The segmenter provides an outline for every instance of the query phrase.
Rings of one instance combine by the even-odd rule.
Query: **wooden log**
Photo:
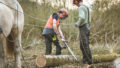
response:
[[[120,54],[107,54],[105,55],[94,55],[93,58],[93,63],[108,62],[114,61],[116,58],[120,57]]]
[[[38,67],[47,67],[48,66],[50,67],[53,66],[51,67],[55,66],[64,65],[62,64],[70,63],[74,62],[74,58],[72,56],[68,55],[41,55],[36,58],[36,63]]]
[[[78,57],[78,61],[75,60],[71,55],[41,55],[36,58],[36,63],[38,67],[45,67],[49,66],[49,67],[53,66],[57,66],[65,64],[70,63],[78,62],[79,60],[80,64],[82,60],[80,56],[76,56]],[[120,57],[120,54],[109,54],[105,55],[94,55],[93,58],[93,63],[107,62],[110,62],[114,60],[119,57]]]

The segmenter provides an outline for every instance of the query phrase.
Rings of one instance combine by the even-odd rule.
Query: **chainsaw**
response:
[[[73,52],[70,48],[67,42],[68,41],[63,41],[63,42],[65,46],[62,48],[66,49],[67,47],[68,50],[77,62],[77,58]]]

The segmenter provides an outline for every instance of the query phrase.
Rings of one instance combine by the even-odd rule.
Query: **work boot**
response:
[[[61,53],[61,47],[60,46],[56,46],[56,55],[60,55]]]
[[[86,64],[84,64],[82,68],[90,68],[91,66],[92,65]]]

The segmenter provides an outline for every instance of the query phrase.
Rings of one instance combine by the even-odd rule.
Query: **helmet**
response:
[[[68,17],[68,11],[65,9],[63,8],[58,11],[59,12],[59,16],[61,19],[64,18]]]

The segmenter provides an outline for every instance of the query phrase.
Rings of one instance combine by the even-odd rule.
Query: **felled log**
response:
[[[49,67],[53,66],[57,66],[62,65],[67,63],[71,63],[75,61],[74,60],[72,56],[68,55],[41,55],[36,58],[36,62],[37,66],[41,67],[45,67],[49,66]]]
[[[114,60],[119,57],[120,57],[120,54],[107,54],[105,55],[94,55],[93,58],[93,63],[108,62],[110,62]]]
[[[64,65],[65,64],[77,62],[79,61],[81,63],[82,60],[80,56],[76,56],[78,57],[78,61],[77,61],[70,55],[41,55],[36,58],[36,62],[37,66],[41,67],[45,67],[50,66],[48,67],[55,66]],[[94,55],[93,58],[93,63],[107,62],[110,62],[114,60],[119,57],[120,57],[120,54],[109,54],[105,55]]]

